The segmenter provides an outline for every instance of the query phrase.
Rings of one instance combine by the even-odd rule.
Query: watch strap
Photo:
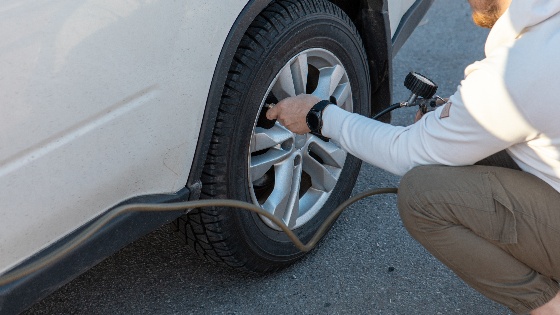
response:
[[[321,138],[322,140],[326,141],[329,139],[321,134],[323,122],[322,117],[323,111],[327,106],[332,104],[334,103],[329,100],[322,100],[313,106],[307,116],[311,115],[315,115],[317,117],[318,121],[318,125],[316,126],[312,126],[309,124],[309,120],[307,120],[308,127],[310,128],[312,134],[313,134]]]

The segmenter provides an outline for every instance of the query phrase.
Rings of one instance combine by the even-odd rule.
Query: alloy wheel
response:
[[[273,124],[262,117],[264,113],[263,109],[255,123],[249,150],[249,185],[253,202],[283,221],[292,229],[298,228],[313,218],[323,206],[335,188],[345,163],[347,154],[339,144],[311,134],[300,135],[293,133],[277,122]],[[267,94],[262,101],[261,108],[268,103],[276,103],[285,98],[305,93],[310,93],[322,99],[328,99],[333,96],[339,106],[348,111],[353,112],[352,91],[345,68],[334,54],[324,49],[317,48],[305,50],[294,57],[283,67],[269,86]],[[269,220],[261,217],[266,224],[275,229],[279,228]]]

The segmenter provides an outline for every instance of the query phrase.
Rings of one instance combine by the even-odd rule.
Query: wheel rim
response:
[[[249,152],[249,186],[253,203],[259,206],[285,222],[291,229],[295,229],[308,222],[320,211],[333,191],[341,175],[347,154],[339,145],[331,141],[325,141],[311,134],[299,135],[293,133],[279,123],[271,124],[261,118],[256,120],[253,130]],[[279,72],[270,85],[266,95],[262,100],[261,107],[268,102],[276,102],[285,98],[305,93],[310,93],[322,99],[327,99],[331,96],[335,97],[339,106],[348,111],[353,112],[353,105],[351,87],[345,68],[334,54],[324,49],[315,48],[304,51],[292,58]],[[276,225],[261,215],[262,221],[272,228],[279,229]],[[259,117],[264,113],[259,113]]]

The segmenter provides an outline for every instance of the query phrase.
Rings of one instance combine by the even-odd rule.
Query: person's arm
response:
[[[471,165],[488,156],[531,137],[535,132],[523,118],[523,114],[515,106],[499,77],[487,71],[475,71],[468,76],[447,104],[424,116],[416,123],[407,127],[392,126],[355,114],[349,113],[334,106],[329,106],[324,113],[323,134],[340,143],[342,147],[352,154],[367,162],[396,174],[402,175],[415,166],[433,164],[456,166],[461,165]]]
[[[455,166],[460,165],[471,165],[484,158],[534,136],[536,132],[524,119],[520,109],[516,108],[507,91],[503,80],[499,75],[488,70],[478,70],[479,63],[477,67],[472,67],[469,75],[451,98],[449,103],[426,115],[413,125],[406,127],[393,126],[358,115],[347,112],[333,105],[327,107],[323,113],[323,134],[337,142],[348,152],[369,163],[401,176],[415,166],[434,164]],[[316,100],[305,96],[299,96],[282,101],[266,115],[270,118],[277,118],[291,129],[301,133],[308,132],[303,112],[308,111]]]

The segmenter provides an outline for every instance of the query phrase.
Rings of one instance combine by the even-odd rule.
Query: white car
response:
[[[334,97],[339,107],[368,116],[390,105],[392,58],[419,22],[434,0],[74,0],[20,1],[0,0],[0,314],[18,313],[135,239],[172,220],[180,233],[201,256],[241,270],[265,272],[284,267],[304,256],[271,221],[252,213],[212,208],[189,211],[133,213],[115,218],[85,242],[51,264],[40,266],[29,275],[13,278],[13,272],[37,262],[120,205],[134,203],[164,203],[205,198],[234,199],[255,203],[282,220],[306,242],[329,213],[351,194],[361,162],[330,141],[311,135],[297,135],[264,117],[266,105],[300,93],[312,93],[324,99]]]

